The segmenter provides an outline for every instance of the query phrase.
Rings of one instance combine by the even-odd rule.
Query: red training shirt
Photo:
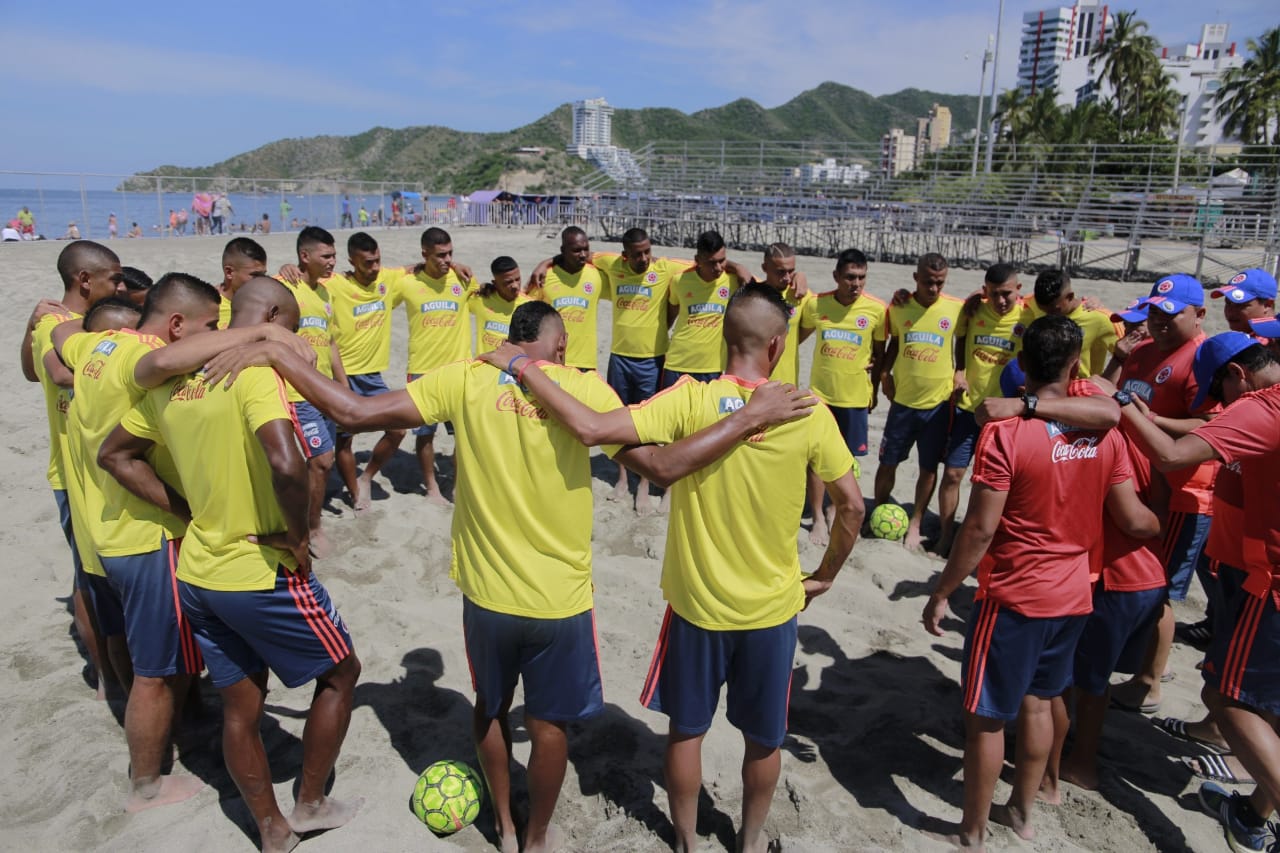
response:
[[[1105,590],[1119,592],[1131,592],[1162,588],[1168,583],[1160,554],[1156,550],[1160,542],[1159,538],[1135,539],[1124,533],[1104,510],[1103,515],[1103,543],[1101,576]],[[1124,452],[1132,469],[1135,488],[1143,503],[1149,503],[1152,478],[1150,462],[1124,433]]]

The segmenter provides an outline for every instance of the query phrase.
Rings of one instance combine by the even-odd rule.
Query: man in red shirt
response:
[[[1243,492],[1242,551],[1245,573],[1242,590],[1229,605],[1228,630],[1216,631],[1202,667],[1206,688],[1201,695],[1228,744],[1257,785],[1253,795],[1230,794],[1211,781],[1200,786],[1200,802],[1220,819],[1229,834],[1232,848],[1262,850],[1269,835],[1265,822],[1280,802],[1280,735],[1276,728],[1280,707],[1280,529],[1275,522],[1280,512],[1280,362],[1270,350],[1242,333],[1226,332],[1205,341],[1196,354],[1195,373],[1203,389],[1195,402],[1214,396],[1229,406],[1220,416],[1175,441],[1136,412],[1125,412],[1123,416],[1137,443],[1161,471],[1177,471],[1219,460],[1227,465],[1239,463]]]
[[[1051,704],[1071,684],[1074,649],[1091,608],[1090,579],[1093,545],[1102,537],[1102,512],[1074,514],[1069,525],[1062,524],[1064,506],[1101,507],[1103,503],[1122,531],[1136,537],[1155,535],[1159,520],[1138,500],[1120,432],[1081,429],[1054,421],[1033,420],[1041,397],[1054,401],[1074,393],[1088,393],[1082,382],[1072,388],[1071,378],[1079,364],[1083,336],[1079,327],[1066,317],[1047,316],[1034,321],[1026,331],[1019,360],[1027,375],[1023,418],[988,423],[981,432],[976,449],[971,497],[965,521],[945,568],[922,614],[926,630],[939,636],[949,597],[976,568],[979,574],[975,608],[970,617],[963,656],[963,689],[966,730],[963,815],[956,842],[982,849],[989,814],[1025,838],[1033,837],[1029,819],[1056,738]],[[990,803],[1003,762],[1005,724],[1017,719],[1018,735],[1014,787],[1008,804],[993,808]]]
[[[1277,281],[1271,274],[1262,269],[1254,268],[1245,270],[1233,276],[1227,284],[1212,291],[1213,298],[1223,298],[1224,316],[1231,330],[1253,335],[1251,321],[1273,318],[1277,293]]]
[[[1203,286],[1192,276],[1176,274],[1161,278],[1149,292],[1148,337],[1126,354],[1120,345],[1103,376],[1133,397],[1134,408],[1175,439],[1204,424],[1208,412],[1193,405],[1199,389],[1192,367],[1197,345],[1205,338],[1200,328],[1205,315]],[[1218,465],[1214,460],[1167,477],[1170,488],[1169,511],[1161,551],[1168,578],[1168,600],[1184,601],[1194,573],[1199,575],[1209,601],[1209,614],[1214,612],[1218,589],[1201,558],[1212,515],[1212,486]],[[1111,692],[1114,704],[1127,710],[1156,713],[1161,701],[1160,687],[1174,637],[1175,619],[1171,605],[1165,603],[1140,673]],[[1199,627],[1208,634],[1208,620]]]

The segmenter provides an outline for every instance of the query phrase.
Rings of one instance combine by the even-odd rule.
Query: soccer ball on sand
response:
[[[434,832],[440,835],[452,834],[471,824],[479,813],[483,798],[484,786],[480,775],[466,763],[460,761],[442,760],[431,765],[418,777],[410,803],[413,813]]]
[[[869,524],[871,532],[875,537],[895,541],[900,540],[905,536],[909,522],[909,518],[906,512],[900,505],[886,503],[876,506],[872,511]]]

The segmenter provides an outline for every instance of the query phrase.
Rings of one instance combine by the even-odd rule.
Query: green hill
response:
[[[530,124],[507,132],[475,133],[434,126],[393,129],[377,127],[352,137],[324,136],[279,140],[204,168],[162,166],[139,176],[221,177],[328,181],[351,180],[423,183],[434,191],[464,193],[509,183],[538,192],[572,188],[591,172],[591,166],[564,152],[572,131],[572,106],[565,104]],[[914,131],[916,117],[925,115],[934,102],[950,107],[956,136],[975,125],[977,97],[940,94],[911,89],[879,97],[828,81],[771,110],[746,98],[691,114],[668,108],[616,109],[613,118],[614,144],[634,149],[658,140],[802,140],[873,144],[892,126]],[[543,148],[542,153],[519,153],[519,148]]]

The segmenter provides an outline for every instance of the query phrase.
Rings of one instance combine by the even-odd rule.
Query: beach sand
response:
[[[186,803],[132,815],[122,813],[128,761],[117,709],[98,703],[82,678],[83,660],[72,641],[66,601],[72,566],[45,478],[47,435],[41,392],[21,378],[15,356],[23,325],[36,298],[61,295],[54,267],[60,243],[0,247],[0,285],[15,305],[2,325],[9,350],[0,372],[12,395],[0,414],[0,428],[8,437],[0,541],[9,555],[0,608],[0,720],[9,745],[0,756],[0,816],[5,848],[40,850],[251,850],[256,842],[249,815],[223,768],[218,737],[216,694],[205,684],[208,718],[184,735],[180,767],[203,778],[211,787]],[[934,639],[919,624],[924,598],[943,564],[886,541],[860,541],[833,590],[801,615],[788,738],[768,828],[791,851],[947,849],[925,833],[960,819],[963,732],[958,684],[963,624],[972,585],[954,597],[967,606],[945,623],[950,633]],[[475,760],[469,732],[471,686],[461,637],[461,596],[448,578],[450,511],[431,508],[424,499],[409,440],[375,487],[373,509],[359,520],[335,500],[324,520],[337,551],[316,567],[349,627],[364,667],[350,729],[336,769],[333,796],[367,801],[350,826],[304,841],[306,851],[491,850],[486,830],[471,828],[439,841],[412,816],[407,804],[416,775],[438,758]],[[637,702],[664,609],[658,582],[667,517],[637,518],[629,506],[608,501],[614,466],[596,457],[594,544],[597,620],[607,712],[570,730],[570,764],[557,813],[569,850],[663,850],[672,839],[661,772],[666,721]],[[1065,786],[1065,803],[1037,812],[1038,841],[1024,843],[1003,827],[993,827],[993,850],[1223,850],[1219,824],[1197,807],[1195,781],[1175,758],[1191,752],[1137,715],[1112,712],[1107,721],[1101,794]],[[739,810],[741,737],[724,718],[723,705],[705,744],[700,827],[709,850],[730,849]],[[285,690],[273,677],[263,729],[279,800],[291,806],[310,689]],[[114,242],[123,260],[154,275],[178,269],[217,281],[222,237]],[[454,231],[456,257],[484,275],[494,255],[512,254],[526,273],[559,244],[533,230],[460,229]],[[1162,714],[1199,717],[1195,650],[1176,644]],[[417,258],[417,230],[376,231],[388,263],[411,263]],[[1148,285],[1081,281],[1076,287],[1116,308],[1145,293]],[[894,288],[911,286],[911,267],[872,265],[868,291],[886,301]],[[830,290],[830,259],[799,258],[814,290]],[[293,258],[293,234],[265,236],[271,268]],[[980,285],[980,271],[953,270],[946,291],[962,296]],[[453,494],[452,437],[437,440],[444,489]],[[397,314],[391,377],[403,376],[406,331]],[[895,496],[906,503],[915,480],[914,462],[901,465]],[[770,511],[767,495],[743,494],[742,517]],[[517,692],[515,754],[523,764],[529,755]],[[803,567],[813,571],[822,553],[799,531]],[[1178,618],[1192,622],[1204,607],[1197,588]],[[876,462],[866,458],[859,483],[870,497]],[[1207,330],[1223,330],[1220,303],[1210,302]],[[871,417],[872,442],[878,444],[887,404]],[[759,258],[735,251],[730,256],[757,268]],[[368,452],[374,439],[361,436],[356,450]],[[802,356],[802,376],[808,376],[810,343]],[[691,258],[689,249],[661,251]],[[604,303],[600,328],[610,328]],[[1076,508],[1063,507],[1064,525]]]

